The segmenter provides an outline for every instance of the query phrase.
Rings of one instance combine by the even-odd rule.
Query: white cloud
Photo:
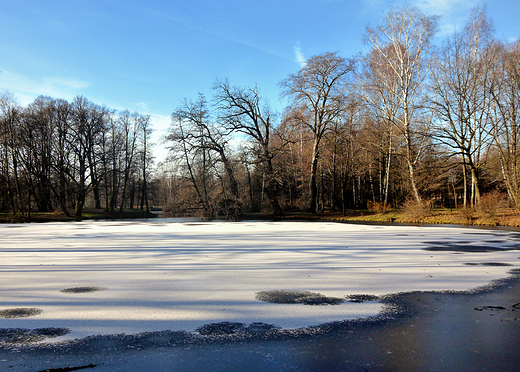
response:
[[[140,103],[134,103],[135,106],[139,107],[144,110],[147,111],[149,110],[149,108],[148,104],[147,104],[143,102],[138,102]]]
[[[415,0],[411,3],[423,12],[429,15],[436,15],[441,16],[439,27],[439,33],[442,35],[449,34],[464,27],[469,17],[472,8],[478,5],[478,0]]]
[[[300,67],[302,68],[306,66],[307,62],[300,47],[298,46],[293,46],[295,57],[295,62],[299,63]]]
[[[87,82],[74,79],[59,78],[54,77],[50,78],[43,78],[43,81],[47,84],[51,86],[63,86],[69,88],[77,89],[86,88],[90,86],[91,85]]]
[[[443,15],[448,14],[454,10],[459,10],[462,8],[472,7],[472,5],[476,2],[472,0],[414,0],[414,5],[425,13]]]
[[[19,98],[22,105],[26,105],[32,102],[38,95],[45,95],[57,98],[71,99],[76,95],[81,94],[81,90],[91,85],[87,82],[75,79],[71,79],[56,77],[45,77],[41,79],[36,79],[10,71],[3,70],[0,74],[0,90],[6,90],[12,92],[15,96]]]

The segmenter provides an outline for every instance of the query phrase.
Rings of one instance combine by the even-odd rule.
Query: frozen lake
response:
[[[430,226],[384,226],[314,222],[174,222],[152,220],[0,225],[0,328],[67,328],[71,333],[52,339],[57,341],[94,335],[169,330],[193,331],[201,326],[217,322],[263,323],[284,328],[298,328],[340,320],[362,318],[379,314],[384,306],[370,297],[402,292],[468,290],[489,284],[493,280],[508,277],[508,271],[519,266],[520,234],[512,231]],[[349,302],[348,297],[355,299],[370,299],[362,302]]]

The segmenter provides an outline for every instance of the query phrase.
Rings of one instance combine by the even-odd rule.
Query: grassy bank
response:
[[[379,213],[372,211],[366,211],[348,212],[345,216],[341,213],[324,213],[319,219],[329,220],[348,221],[387,222],[421,224],[444,224],[467,225],[492,226],[501,226],[520,227],[520,215],[514,209],[506,208],[501,209],[494,213],[477,212],[462,208],[460,209],[436,209],[421,213],[402,209],[396,210],[391,210],[385,213]]]

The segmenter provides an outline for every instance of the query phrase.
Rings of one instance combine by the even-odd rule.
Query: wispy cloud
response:
[[[143,102],[138,102],[140,103],[134,103],[135,106],[139,107],[144,110],[147,111],[149,111],[149,106],[148,104]]]
[[[422,11],[427,14],[441,16],[440,23],[440,34],[447,34],[451,33],[455,30],[459,30],[463,28],[469,17],[471,9],[479,4],[479,0],[413,0],[411,5],[413,5]]]
[[[473,0],[415,0],[411,3],[415,6],[424,12],[429,13],[448,15],[450,12],[458,10],[462,8],[472,7],[476,2]]]
[[[90,83],[84,81],[73,79],[69,79],[52,77],[50,78],[43,78],[44,83],[51,86],[61,86],[69,88],[77,89],[86,88],[90,86]]]
[[[300,67],[302,68],[306,66],[307,62],[302,51],[300,46],[298,45],[297,45],[293,47],[293,48],[295,56],[295,62],[299,63]]]
[[[75,96],[82,93],[81,90],[90,86],[88,82],[75,79],[71,79],[55,77],[45,77],[41,79],[36,79],[14,72],[4,70],[0,72],[0,90],[6,90],[11,92],[17,96],[20,100],[22,105],[26,105],[32,102],[38,95],[46,95],[58,98],[72,99]]]

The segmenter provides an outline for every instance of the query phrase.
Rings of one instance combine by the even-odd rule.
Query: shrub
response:
[[[482,222],[489,223],[495,222],[498,216],[500,211],[508,207],[508,200],[506,196],[496,191],[483,195],[480,199],[479,203],[476,207],[476,213],[478,218],[482,220]]]
[[[463,217],[465,224],[472,225],[473,223],[474,216],[474,212],[472,208],[470,207],[464,207],[460,209],[461,216]]]
[[[431,215],[431,200],[422,200],[420,201],[410,200],[404,203],[404,211],[405,209],[404,215],[407,220],[411,222],[419,223],[424,221],[427,217]]]
[[[376,213],[385,214],[390,208],[390,206],[389,205],[382,202],[368,201],[367,206],[368,210]]]

